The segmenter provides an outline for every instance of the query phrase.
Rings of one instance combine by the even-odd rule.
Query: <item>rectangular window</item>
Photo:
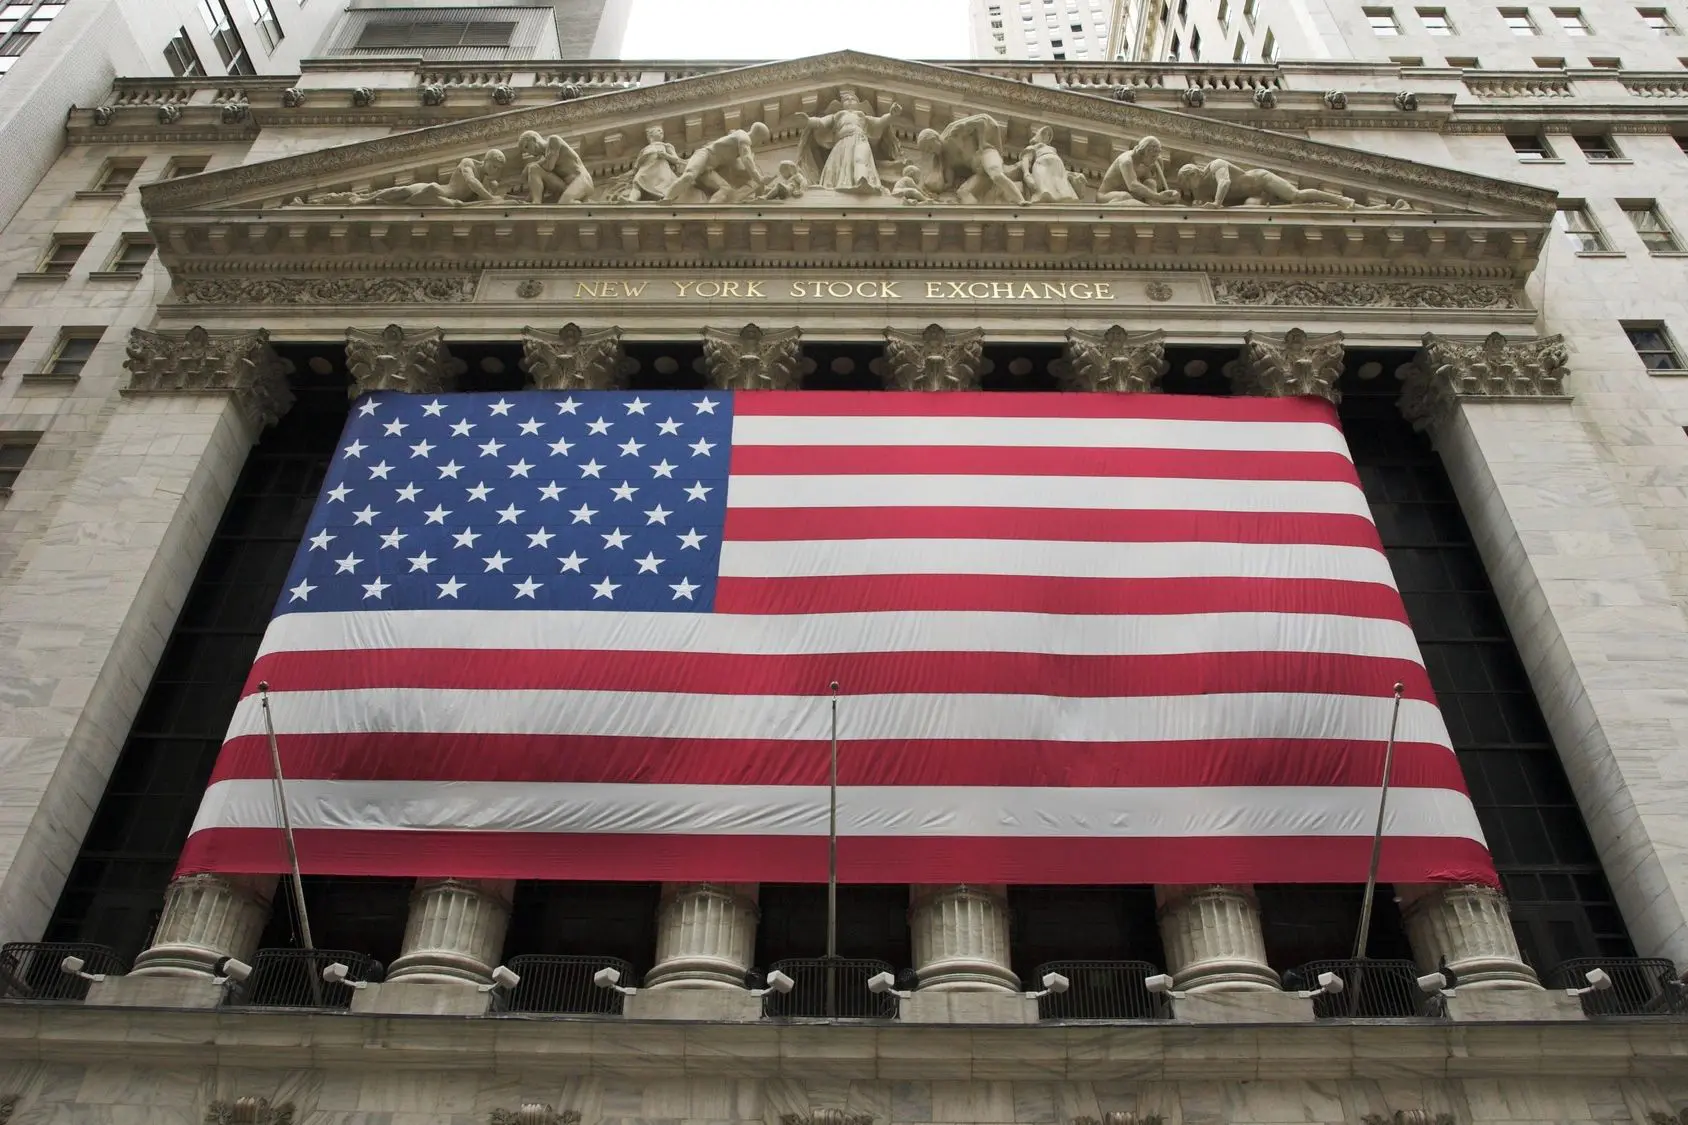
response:
[[[166,169],[163,179],[172,179],[190,175],[198,174],[206,170],[209,158],[198,156],[178,157],[171,160]]]
[[[1453,34],[1453,28],[1446,10],[1441,8],[1420,8],[1416,10],[1426,33],[1433,36],[1448,36]]]
[[[1575,37],[1583,37],[1590,34],[1590,29],[1581,10],[1573,8],[1556,8],[1552,10],[1555,19],[1564,34]]]
[[[1393,8],[1376,8],[1368,7],[1363,10],[1372,31],[1379,37],[1393,37],[1400,35],[1400,28]]]
[[[184,26],[173,39],[169,41],[164,50],[166,61],[173,75],[180,77],[204,76],[206,71]]]
[[[0,493],[9,494],[21,472],[25,467],[39,440],[38,435],[17,433],[0,433]]]
[[[267,50],[272,52],[284,37],[284,32],[270,0],[246,0],[249,15],[265,41]]]
[[[140,170],[141,161],[130,159],[108,161],[95,185],[94,190],[105,192],[121,192],[126,190]]]
[[[89,237],[82,235],[55,237],[41,266],[40,273],[58,276],[68,276],[89,243]]]
[[[1648,371],[1683,371],[1683,363],[1671,337],[1663,325],[1658,323],[1625,323],[1622,327]]]
[[[4,373],[14,359],[28,333],[28,329],[0,329],[0,376]]]
[[[1233,54],[1233,61],[1239,63],[1245,63],[1248,61],[1247,56],[1247,49],[1245,39],[1240,34],[1235,43]]]
[[[73,379],[79,377],[103,334],[100,330],[67,330],[62,334],[45,374],[50,377]]]
[[[155,245],[150,237],[138,235],[127,235],[121,240],[118,251],[109,267],[110,272],[138,274],[142,271],[154,253]]]
[[[355,46],[356,50],[384,50],[388,51],[469,47],[508,48],[518,26],[514,21],[476,22],[463,20],[445,21],[421,21],[409,16],[368,23],[361,32]],[[1056,25],[1058,19],[1050,5],[1045,11],[1051,27]]]
[[[1190,47],[1190,56],[1192,61],[1200,61],[1201,57],[1201,36],[1199,30],[1193,30],[1191,34]]]
[[[1535,66],[1542,69],[1565,69],[1566,60],[1562,57],[1537,57],[1532,60]]]
[[[1179,21],[1182,23],[1188,21],[1188,0],[1179,0],[1177,11]]]
[[[1638,8],[1637,11],[1645,25],[1659,36],[1673,36],[1677,34],[1677,28],[1664,8]]]
[[[1267,62],[1277,62],[1279,54],[1279,49],[1272,31],[1268,29],[1262,42],[1262,58]]]
[[[197,0],[202,20],[216,45],[221,58],[229,75],[252,75],[256,72],[228,8],[226,0]]]
[[[1677,134],[1674,139],[1680,148],[1688,156],[1688,134]]]
[[[1257,16],[1258,0],[1245,0],[1243,8],[1243,14],[1246,21],[1252,29],[1255,24]]]
[[[1168,55],[1169,60],[1174,61],[1179,61],[1181,53],[1181,42],[1178,34],[1175,32],[1172,37],[1170,44]]]
[[[1527,9],[1521,8],[1500,8],[1499,12],[1506,25],[1514,34],[1524,36],[1532,36],[1539,33]]]
[[[1608,161],[1621,159],[1621,155],[1609,136],[1605,134],[1577,134],[1573,139],[1588,161]]]
[[[1230,0],[1221,0],[1217,9],[1217,19],[1222,29],[1229,31],[1232,14],[1232,10],[1230,6]]]
[[[1610,247],[1603,233],[1584,204],[1579,201],[1567,201],[1561,200],[1555,215],[1554,225],[1567,236],[1579,253],[1609,252]]]
[[[1681,247],[1669,225],[1652,201],[1619,201],[1621,206],[1650,253],[1672,253],[1681,251]]]
[[[1424,61],[1422,57],[1412,56],[1391,56],[1390,61],[1398,66],[1410,68],[1423,67]]]
[[[1622,68],[1621,59],[1616,57],[1591,57],[1587,60],[1590,67],[1598,69],[1618,70]]]
[[[1545,138],[1539,134],[1509,134],[1508,139],[1519,160],[1532,162],[1553,159],[1554,153]]]
[[[1458,57],[1450,56],[1445,58],[1446,66],[1463,69],[1478,69],[1480,65],[1478,57]]]

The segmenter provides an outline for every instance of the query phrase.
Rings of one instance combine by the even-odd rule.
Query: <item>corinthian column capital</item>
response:
[[[381,330],[347,329],[348,366],[354,380],[353,396],[382,391],[396,391],[434,395],[445,391],[464,366],[452,357],[439,328],[409,331],[394,323]]]
[[[979,390],[982,361],[983,329],[948,330],[937,324],[932,324],[918,332],[886,329],[886,356],[892,388],[915,391]]]
[[[798,388],[801,376],[800,328],[765,330],[752,322],[737,331],[705,328],[703,343],[705,360],[713,387],[724,390],[792,390]]]
[[[1159,390],[1158,381],[1169,371],[1164,356],[1164,331],[1130,334],[1121,326],[1115,325],[1100,333],[1071,329],[1067,333],[1067,357],[1070,373],[1062,380],[1070,391],[1152,393]]]
[[[1425,429],[1450,416],[1461,399],[1500,401],[1565,399],[1564,383],[1569,355],[1563,335],[1510,342],[1498,331],[1479,343],[1462,343],[1427,332],[1420,350],[1404,372],[1400,408],[1404,416],[1418,429]]]
[[[621,384],[621,330],[617,327],[585,329],[571,322],[554,333],[528,327],[523,330],[524,358],[520,365],[531,377],[536,388],[549,391],[610,390]]]
[[[239,333],[212,333],[197,325],[185,332],[157,332],[132,328],[124,364],[131,376],[122,393],[133,396],[200,394],[227,394],[235,403],[256,431],[275,423],[291,406],[294,400],[286,378],[292,365],[275,354],[266,330]]]
[[[1335,404],[1340,398],[1337,383],[1342,373],[1344,350],[1342,332],[1310,337],[1303,329],[1293,328],[1279,340],[1251,332],[1245,333],[1242,358],[1226,365],[1225,371],[1236,393],[1268,397],[1317,396]]]

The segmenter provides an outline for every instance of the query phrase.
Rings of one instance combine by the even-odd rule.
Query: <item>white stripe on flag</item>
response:
[[[1171,419],[1009,417],[793,416],[736,414],[733,421],[733,443],[737,446],[904,446],[931,447],[1173,449],[1280,452],[1328,452],[1350,457],[1344,437],[1334,424],[1299,422],[1206,421]]]

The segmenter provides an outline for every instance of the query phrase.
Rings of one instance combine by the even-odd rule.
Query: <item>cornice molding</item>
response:
[[[1483,311],[1509,311],[1524,307],[1522,291],[1507,285],[1466,282],[1420,282],[1400,281],[1358,282],[1299,279],[1221,278],[1212,281],[1215,304],[1288,307],[1363,307],[1417,309],[1453,309]]]
[[[1461,402],[1482,401],[1569,402],[1564,383],[1568,370],[1569,351],[1562,335],[1511,341],[1496,331],[1480,342],[1464,342],[1426,333],[1420,350],[1404,372],[1400,406],[1403,415],[1419,430],[1429,429],[1453,415]]]
[[[230,396],[255,433],[274,423],[292,407],[293,395],[286,379],[293,365],[275,355],[266,330],[239,333],[211,332],[198,325],[183,332],[158,332],[132,328],[124,364],[130,374],[122,394],[135,397],[214,394]]]

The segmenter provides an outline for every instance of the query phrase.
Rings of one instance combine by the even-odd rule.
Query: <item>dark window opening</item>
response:
[[[867,885],[847,884],[838,886],[837,953],[843,958],[874,958],[887,961],[898,971],[913,965],[908,924],[909,888],[905,885]],[[763,970],[781,959],[822,957],[826,951],[826,885],[822,884],[763,884],[759,891],[760,922],[757,932],[755,965]]]
[[[505,945],[505,960],[521,955],[565,955],[619,958],[632,964],[635,984],[654,963],[661,884],[636,882],[554,882],[526,881],[517,883]]]
[[[0,435],[0,492],[9,493],[39,442],[39,434],[6,433]]]
[[[1163,968],[1165,964],[1152,886],[1010,886],[1007,892],[1010,911],[1012,967],[1026,989],[1038,987],[1033,974],[1039,965],[1059,960],[1143,961]]]
[[[173,75],[177,77],[204,76],[207,72],[184,26],[167,44],[164,50],[165,59]]]
[[[432,21],[412,19],[383,19],[364,26],[353,49],[361,50],[447,49],[461,47],[504,48],[510,45],[517,27],[515,22],[493,21]]]

